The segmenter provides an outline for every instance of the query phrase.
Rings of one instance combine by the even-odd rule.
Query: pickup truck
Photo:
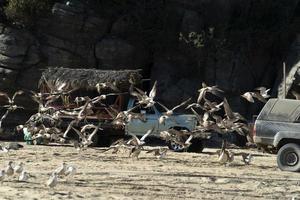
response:
[[[284,99],[270,99],[265,105],[258,116],[255,122],[253,133],[253,137],[254,141],[258,146],[271,153],[277,153],[277,162],[278,166],[281,170],[288,171],[300,171],[300,100]]]
[[[148,130],[153,128],[153,132],[150,136],[159,137],[161,131],[166,131],[170,129],[182,130],[186,130],[190,131],[194,130],[197,123],[197,119],[195,115],[189,114],[180,114],[176,113],[169,118],[165,120],[164,124],[159,124],[159,119],[164,111],[158,104],[153,105],[155,106],[149,108],[145,108],[137,107],[133,112],[145,114],[146,121],[144,122],[138,119],[133,119],[125,125],[125,134],[134,134],[138,136],[144,135]],[[197,139],[193,139],[190,148],[191,151],[195,151],[200,152],[204,149],[201,141]],[[172,142],[168,143],[169,148],[175,151],[183,151],[183,147],[180,145]],[[135,106],[137,100],[133,99],[129,99],[127,109],[130,109]]]

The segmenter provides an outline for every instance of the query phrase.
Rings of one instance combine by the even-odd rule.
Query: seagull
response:
[[[97,134],[98,130],[103,130],[103,129],[99,127],[100,123],[98,126],[96,126],[92,124],[88,125],[85,125],[80,131],[73,127],[72,128],[78,135],[81,141],[81,145],[84,147],[87,147],[93,143],[92,138],[93,140],[93,137]],[[87,129],[91,129],[94,128],[93,132],[87,137],[86,130]]]
[[[66,163],[64,162],[60,165],[62,166],[60,166],[56,169],[54,170],[53,174],[55,174],[59,176],[63,176],[65,173],[67,169],[66,167],[67,167]]]
[[[161,159],[165,157],[167,153],[168,149],[169,148],[164,148],[158,147],[160,148],[153,149],[146,152],[147,153],[153,153],[154,151],[154,155],[157,159]]]
[[[202,99],[206,99],[205,97],[207,92],[211,93],[217,96],[221,95],[218,93],[223,93],[224,91],[220,89],[216,86],[207,86],[203,81],[202,86],[202,88],[198,90],[199,94],[197,101],[197,102],[199,105]]]
[[[232,162],[234,159],[234,154],[231,152],[227,150],[226,149],[227,141],[225,140],[223,140],[222,145],[221,152],[220,150],[219,155],[218,162],[220,162],[222,164],[226,164]]]
[[[128,141],[127,144],[127,145],[140,146],[144,145],[145,143],[145,139],[153,132],[154,128],[153,128],[149,130],[141,137],[143,138],[139,139],[133,134],[131,132],[130,134],[133,138]]]
[[[264,88],[266,87],[261,87],[253,89],[256,91],[252,92],[247,92],[242,95],[240,95],[248,101],[252,103],[256,102],[254,100],[254,98],[255,98],[264,103],[268,102],[267,101],[266,98],[268,98],[271,96],[267,93],[271,90],[269,89]]]
[[[149,91],[149,95],[145,94],[147,93],[137,88],[134,89],[136,90],[135,92],[132,85],[130,88],[130,94],[133,96],[137,97],[138,101],[138,104],[145,105],[144,107],[146,108],[151,107],[155,104],[154,97],[155,99],[157,88],[157,81],[155,81],[153,86],[150,92]]]
[[[5,170],[5,174],[8,176],[12,176],[14,174],[14,170],[12,166],[13,162],[14,161],[10,161],[9,160],[8,165]]]
[[[23,94],[23,91],[21,90],[15,92],[12,98],[11,98],[6,94],[8,93],[0,92],[0,98],[1,96],[6,98],[8,103],[9,104],[2,106],[7,109],[4,115],[1,117],[0,122],[0,128],[2,127],[2,123],[5,118],[6,118],[9,113],[10,112],[14,111],[19,108],[24,109],[24,107],[18,106],[16,105],[14,101],[15,101],[16,96]]]
[[[169,109],[165,106],[159,102],[157,102],[160,106],[166,110],[166,112],[162,113],[162,115],[159,119],[159,124],[164,124],[165,120],[169,118],[170,116],[174,114],[174,110],[178,109],[179,108],[184,105],[192,99],[190,97],[189,99],[174,107],[171,110]]]
[[[225,149],[226,150],[222,150],[220,156],[219,154],[218,162],[222,163],[220,164],[224,164],[231,163],[234,159],[234,154],[231,152]]]
[[[19,164],[14,167],[14,173],[19,174],[23,172],[23,168],[24,164],[25,163],[21,162]]]
[[[0,96],[2,96],[6,98],[8,103],[9,104],[2,106],[7,108],[12,111],[13,111],[18,108],[22,108],[24,107],[20,107],[15,104],[15,100],[16,96],[21,95],[24,93],[22,90],[17,90],[19,91],[16,91],[12,97],[12,98],[9,97],[7,93],[1,92],[0,91]]]
[[[4,181],[5,175],[5,170],[1,170],[0,173],[0,182],[2,183]]]
[[[242,155],[242,161],[247,165],[249,165],[251,162],[253,158],[252,154],[251,153],[249,154],[244,153],[240,154]]]
[[[174,110],[178,109],[179,108],[188,103],[191,99],[190,97],[188,100],[187,98],[187,100],[172,108],[171,110],[169,109],[165,106],[159,102],[157,102],[160,106],[166,110],[166,112],[162,114],[169,116],[173,115],[174,114]]]
[[[109,149],[113,149],[112,154],[114,154],[118,153],[121,148],[129,148],[129,145],[125,144],[128,142],[126,141],[122,138],[112,143],[109,148],[106,149],[102,151],[102,153],[111,150]]]
[[[243,116],[236,112],[234,112],[232,111],[228,102],[226,98],[224,98],[223,101],[223,105],[225,112],[227,118],[234,121],[243,120],[241,121],[246,121],[246,120]]]
[[[8,153],[9,150],[5,147],[0,145],[0,153]]]
[[[18,181],[23,182],[28,182],[26,181],[30,178],[30,174],[28,172],[24,171],[22,171],[18,179]]]
[[[135,135],[130,133],[130,136],[131,134],[133,138],[126,142],[128,143],[125,144],[129,145],[133,146],[133,147],[130,152],[129,157],[136,157],[138,160],[138,157],[140,153],[143,148],[143,146],[145,143],[145,139],[153,132],[154,128],[153,128],[149,130],[143,135],[144,136],[140,139],[138,139]]]
[[[75,175],[77,170],[75,166],[72,166],[70,165],[66,167],[66,171],[65,171],[64,175],[70,177]]]
[[[55,172],[53,172],[50,177],[46,183],[47,186],[51,188],[53,188],[57,185],[58,181],[58,174]]]

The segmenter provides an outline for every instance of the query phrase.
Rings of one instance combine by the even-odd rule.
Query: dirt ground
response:
[[[128,152],[121,152],[115,155],[110,152],[101,153],[100,148],[90,149],[79,153],[74,147],[56,146],[35,146],[25,145],[24,149],[7,153],[0,153],[0,169],[4,169],[10,159],[16,163],[21,161],[25,162],[25,170],[35,177],[31,178],[28,183],[17,182],[17,177],[6,178],[0,187],[0,199],[125,199],[240,199],[290,199],[300,197],[300,173],[281,172],[277,167],[275,155],[264,154],[254,150],[233,149],[234,152],[250,152],[254,154],[254,159],[251,165],[245,165],[241,160],[241,156],[236,156],[232,164],[228,166],[220,165],[217,161],[217,155],[210,155],[217,149],[205,149],[203,154],[189,153],[180,153],[168,152],[167,157],[158,161],[153,155],[142,153],[139,160],[128,158]],[[51,172],[63,162],[77,167],[77,174],[71,179],[67,180],[62,178],[54,189],[48,189],[45,184]]]

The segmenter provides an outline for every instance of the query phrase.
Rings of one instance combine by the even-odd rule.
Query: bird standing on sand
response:
[[[24,164],[25,163],[21,162],[19,164],[14,167],[14,173],[18,174],[22,173]]]
[[[5,170],[1,170],[0,173],[0,182],[2,183],[4,181],[5,175]]]
[[[253,158],[252,154],[243,153],[241,154],[242,158],[242,161],[247,165],[249,165],[251,162]]]
[[[66,169],[67,166],[65,162],[64,162],[60,165],[62,166],[60,166],[56,169],[55,170],[53,173],[54,175],[54,173],[59,176],[61,176],[65,175],[65,174],[67,167]]]
[[[74,166],[70,166],[72,165],[68,166],[67,165],[66,170],[64,174],[64,175],[70,177],[75,175],[77,171],[76,167]]]
[[[153,153],[154,151],[154,155],[157,159],[161,159],[165,157],[167,153],[168,149],[169,148],[165,148],[159,147],[160,148],[153,149],[146,152],[147,153]]]
[[[8,176],[12,176],[14,174],[14,170],[12,166],[13,162],[11,161],[9,161],[8,165],[5,170],[5,174]]]
[[[53,172],[50,177],[46,183],[47,186],[51,188],[53,188],[57,185],[58,181],[58,174],[55,172]]]
[[[18,181],[23,182],[25,182],[30,178],[30,174],[25,171],[22,171],[18,179]]]

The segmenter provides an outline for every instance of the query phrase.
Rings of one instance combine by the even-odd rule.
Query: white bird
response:
[[[168,149],[169,148],[165,148],[159,147],[160,148],[153,149],[146,152],[146,153],[150,153],[154,152],[154,155],[157,159],[161,159],[165,157],[167,153]]]
[[[0,173],[0,182],[4,181],[5,175],[5,170],[1,170]]]
[[[50,177],[46,183],[47,186],[51,188],[53,188],[57,185],[58,181],[58,174],[55,172],[53,172]]]
[[[227,150],[222,150],[220,155],[218,159],[218,163],[219,162],[222,164],[226,164],[232,162],[234,159],[234,154],[231,152]]]
[[[65,162],[64,162],[60,165],[62,166],[60,166],[56,169],[54,170],[53,175],[55,173],[57,175],[61,175],[61,176],[65,174],[67,167],[66,169],[67,166]]]
[[[9,161],[8,165],[5,170],[5,174],[8,176],[12,176],[14,174],[14,170],[12,166],[13,162],[11,161]]]
[[[248,165],[250,164],[253,158],[252,154],[248,154],[244,153],[242,155],[242,159],[245,164]]]
[[[220,93],[223,93],[224,91],[220,89],[216,86],[207,86],[203,81],[202,86],[202,88],[198,90],[199,94],[197,101],[197,104],[201,104],[200,103],[202,99],[206,99],[205,96],[206,98],[206,93],[209,92],[217,96],[220,96]]]
[[[65,176],[66,176],[70,177],[75,175],[77,171],[76,167],[74,166],[70,166],[72,165],[68,166],[67,167],[65,172]]]
[[[19,164],[14,167],[14,173],[20,174],[21,172],[22,174],[24,164],[25,163],[21,162]]]
[[[138,104],[145,105],[145,108],[151,107],[155,104],[154,97],[155,99],[157,88],[156,90],[157,85],[157,81],[156,80],[150,92],[149,91],[149,95],[145,94],[147,93],[137,88],[135,88],[136,90],[135,92],[132,85],[132,87],[130,87],[130,94],[133,96],[137,97],[138,101]]]
[[[157,102],[160,106],[166,110],[166,112],[162,114],[165,115],[169,116],[173,115],[175,110],[181,107],[187,103],[192,99],[190,98],[185,101],[176,106],[171,109],[169,109],[165,106],[159,102]]]
[[[25,171],[22,171],[18,179],[18,181],[23,182],[25,182],[30,178],[30,174]]]
[[[264,88],[266,87],[258,87],[260,88],[256,88],[255,87],[254,92],[247,92],[242,95],[240,95],[248,101],[252,103],[254,103],[254,98],[255,98],[264,103],[268,102],[266,101],[268,100],[265,100],[271,96],[267,93],[271,90],[269,89]]]

